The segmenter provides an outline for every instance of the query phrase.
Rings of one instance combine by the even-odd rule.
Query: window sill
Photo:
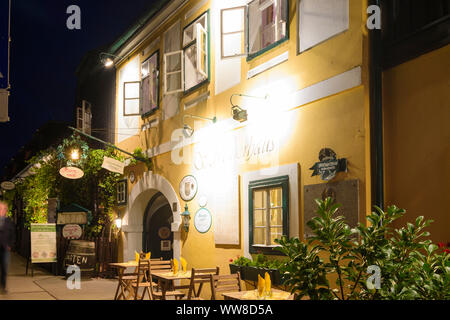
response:
[[[250,54],[248,54],[247,58],[247,62],[249,62],[254,59],[275,48],[287,41],[289,40],[289,37],[287,36],[280,40],[279,40],[276,42],[257,52]]]
[[[185,98],[196,90],[206,85],[208,85],[210,84],[210,80],[208,79],[205,80],[195,86],[191,88],[186,91],[183,92],[183,98]]]
[[[282,247],[278,245],[269,245],[271,246],[263,245],[251,245],[249,248],[249,252],[252,254],[257,254],[262,253],[266,255],[274,255],[283,256],[285,255],[281,252],[273,249],[275,248]]]

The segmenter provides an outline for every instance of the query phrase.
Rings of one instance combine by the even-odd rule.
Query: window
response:
[[[340,34],[349,29],[349,0],[299,0],[298,7],[298,53],[301,53]]]
[[[194,21],[183,30],[183,50],[165,53],[164,58],[164,75],[165,79],[164,94],[166,95],[181,92],[187,92],[196,88],[208,81],[210,76],[209,45],[209,10]]]
[[[123,100],[124,111],[123,109],[124,116],[134,116],[139,115],[140,93],[140,81],[133,81],[131,82],[124,82],[124,102]]]
[[[142,80],[141,81],[142,93],[141,104],[141,108],[140,112],[142,117],[146,116],[152,113],[159,108],[159,51],[157,51],[144,62],[141,67]]]
[[[278,45],[288,39],[288,0],[253,0],[247,6],[227,8],[221,10],[221,57],[226,58],[242,56],[247,56],[247,61]]]
[[[256,253],[263,250],[266,253],[273,253],[272,248],[277,245],[274,240],[280,238],[284,235],[289,236],[289,176],[280,177],[249,182],[249,245],[250,253]]]
[[[126,205],[127,203],[127,180],[122,180],[117,183],[117,204],[120,205]]]
[[[244,45],[243,44],[245,37],[245,27],[246,11],[246,7],[237,7],[233,8],[221,9],[221,55],[222,59],[225,58],[235,57],[245,55],[245,52],[243,52]]]
[[[449,44],[450,40],[449,32],[450,28],[450,0],[416,0],[412,1],[390,0],[381,0],[382,17],[383,59],[384,68],[389,68],[408,61],[428,52],[438,49]]]
[[[247,45],[248,57],[250,59],[276,46],[282,42],[288,39],[288,30],[287,26],[288,16],[288,0],[254,0],[248,4],[248,16],[247,20],[248,30],[248,41]]]
[[[82,102],[82,106],[81,108],[77,108],[77,129],[78,129],[85,133],[90,134],[91,134],[92,112],[91,113],[92,108],[90,103],[84,100]]]

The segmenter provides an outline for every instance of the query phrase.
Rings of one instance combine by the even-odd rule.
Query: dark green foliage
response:
[[[415,299],[450,299],[450,271],[449,252],[439,251],[437,246],[425,239],[430,234],[424,230],[431,222],[421,217],[417,218],[414,224],[408,223],[406,227],[394,230],[391,226],[393,222],[405,214],[405,210],[392,206],[385,211],[378,209],[367,217],[369,226],[359,224],[354,230],[349,227],[342,216],[337,216],[339,205],[332,203],[332,198],[324,200],[316,200],[318,207],[317,216],[307,223],[315,235],[305,243],[296,238],[290,239],[285,237],[275,241],[281,246],[276,249],[282,252],[288,257],[288,262],[281,267],[286,279],[285,283],[299,299],[306,297],[316,300],[325,299],[345,300],[362,299],[406,300]],[[368,280],[371,275],[367,270],[369,266],[378,266],[381,270],[381,289],[375,289]],[[333,284],[329,284],[331,274],[338,280]]]
[[[89,209],[93,215],[93,219],[86,229],[86,236],[95,236],[101,233],[105,227],[112,222],[112,210],[116,203],[116,184],[122,178],[120,174],[107,171],[101,167],[105,156],[123,161],[123,157],[119,156],[114,149],[89,149],[86,143],[80,142],[80,138],[74,137],[63,141],[62,145],[57,150],[51,149],[46,150],[29,161],[32,164],[39,164],[32,169],[34,174],[27,177],[17,186],[17,190],[25,202],[26,224],[27,228],[32,223],[45,223],[47,219],[47,198],[58,197],[62,207],[74,203]],[[83,178],[76,180],[66,179],[59,174],[61,163],[68,156],[62,151],[68,149],[63,147],[79,146],[82,151],[81,158],[81,165],[84,172]]]

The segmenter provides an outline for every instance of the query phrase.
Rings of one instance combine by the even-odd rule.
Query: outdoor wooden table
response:
[[[253,290],[244,291],[236,292],[232,292],[222,293],[223,297],[224,295],[225,300],[293,300],[294,296],[288,292],[276,289],[272,289],[272,297],[264,297],[264,299],[259,299],[257,296],[257,290],[255,289]]]
[[[190,279],[191,277],[191,271],[188,271],[184,272],[180,271],[175,275],[170,271],[165,271],[163,272],[152,272],[152,277],[153,277],[157,278],[160,282],[161,292],[162,290],[163,297],[165,297],[165,293],[171,288],[171,283],[173,283],[173,281]]]
[[[114,300],[129,300],[130,298],[134,298],[134,290],[131,285],[132,285],[132,280],[127,279],[123,279],[124,273],[127,268],[138,268],[138,262],[134,261],[128,261],[130,262],[116,263],[109,263],[110,266],[118,269],[118,284],[115,295]]]

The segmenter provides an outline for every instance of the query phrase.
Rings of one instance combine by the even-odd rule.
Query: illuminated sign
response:
[[[84,172],[80,169],[75,167],[64,167],[60,169],[60,173],[63,177],[74,180],[82,178],[84,176]]]

